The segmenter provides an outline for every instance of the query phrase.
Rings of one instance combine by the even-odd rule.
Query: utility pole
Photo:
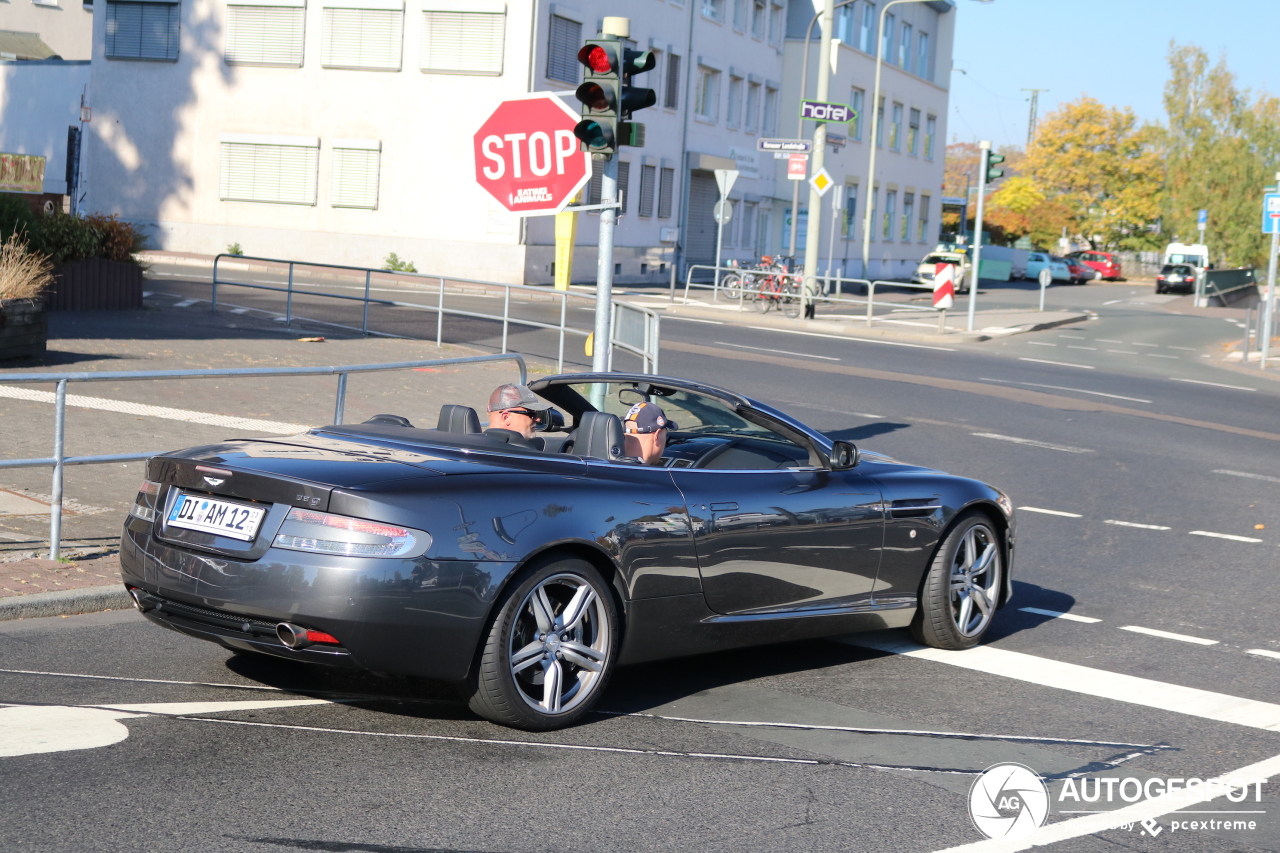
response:
[[[972,277],[968,285],[968,331],[974,331],[977,295],[980,281],[980,269],[985,189],[989,179],[1000,177],[1004,172],[993,167],[1004,160],[1003,156],[991,153],[991,141],[984,140],[979,143],[980,151],[980,162],[975,232],[973,238],[973,259],[971,273]]]
[[[1026,146],[1028,150],[1031,147],[1034,137],[1037,121],[1037,116],[1038,94],[1042,92],[1048,92],[1048,89],[1043,89],[1023,88],[1022,91],[1027,91],[1031,93],[1030,98],[1030,110],[1027,141]]]
[[[816,187],[810,183],[804,259],[804,278],[801,295],[802,315],[806,319],[812,317],[814,296],[817,292],[816,274],[819,263],[822,205],[822,198]],[[822,34],[819,51],[819,69],[816,100],[825,103],[829,97],[835,0],[824,0],[821,17]],[[810,177],[818,175],[823,171],[826,140],[826,122],[818,121],[813,134]]]

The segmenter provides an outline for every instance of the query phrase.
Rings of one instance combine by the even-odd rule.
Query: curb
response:
[[[91,613],[107,610],[127,609],[133,607],[133,600],[122,586],[111,585],[70,590],[38,593],[0,598],[0,621]]]

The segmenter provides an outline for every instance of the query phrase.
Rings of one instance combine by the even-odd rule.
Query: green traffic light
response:
[[[608,126],[595,120],[587,119],[580,122],[575,126],[574,134],[591,152],[605,152],[612,151],[614,144],[613,134]]]

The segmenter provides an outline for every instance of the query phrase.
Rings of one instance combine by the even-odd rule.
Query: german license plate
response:
[[[206,532],[246,541],[254,540],[266,509],[260,507],[221,500],[199,495],[180,494],[169,514],[167,522],[170,526]]]

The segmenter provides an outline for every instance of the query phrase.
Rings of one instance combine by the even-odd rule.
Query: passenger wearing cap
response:
[[[544,403],[526,386],[518,384],[504,384],[495,389],[490,396],[487,407],[489,422],[485,434],[513,445],[541,450],[542,440],[534,437],[535,426],[546,419]]]
[[[656,404],[648,401],[637,403],[630,408],[623,420],[625,449],[626,455],[639,458],[644,465],[658,466],[662,465],[662,456],[666,446],[668,431],[678,429],[677,424],[667,418],[664,411]]]

